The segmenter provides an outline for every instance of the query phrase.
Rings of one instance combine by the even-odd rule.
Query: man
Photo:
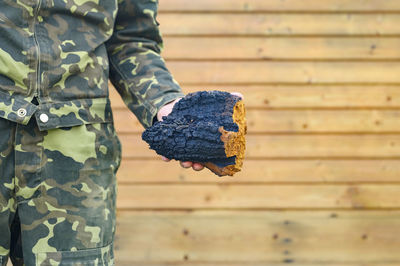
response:
[[[156,19],[157,0],[0,0],[0,265],[6,265],[9,256],[15,265],[114,265],[113,242],[115,227],[115,201],[116,185],[115,176],[121,157],[120,144],[114,129],[108,93],[108,80],[110,79],[129,108],[146,128],[170,112],[174,103],[183,96],[180,87],[173,79],[159,54],[162,43]],[[201,170],[203,165],[183,161],[182,166]]]

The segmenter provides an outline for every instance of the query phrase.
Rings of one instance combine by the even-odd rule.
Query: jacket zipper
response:
[[[37,54],[36,71],[36,81],[35,88],[34,97],[36,97],[39,103],[39,97],[40,93],[39,92],[41,84],[40,69],[40,59],[41,61],[40,54],[40,49],[39,42],[37,38],[36,29],[36,24],[39,23],[38,16],[42,0],[38,0],[38,3],[35,9],[34,18],[33,32],[36,49]]]

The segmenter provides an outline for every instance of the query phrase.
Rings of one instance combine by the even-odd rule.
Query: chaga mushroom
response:
[[[245,148],[246,121],[245,116],[245,108],[241,98],[227,92],[217,91],[202,91],[189,94],[174,105],[172,112],[161,121],[157,122],[143,132],[142,139],[148,143],[151,149],[155,150],[157,154],[162,155],[169,159],[174,159],[182,161],[189,161],[202,163],[213,172],[220,176],[228,175],[232,176],[236,172],[240,171],[243,163]]]

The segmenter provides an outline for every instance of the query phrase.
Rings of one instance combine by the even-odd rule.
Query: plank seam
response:
[[[180,82],[181,86],[306,86],[304,85],[312,86],[310,85],[319,86],[400,86],[400,82],[236,82],[232,83],[222,82],[215,82],[211,83],[203,82],[202,83],[196,82]]]
[[[372,213],[381,212],[392,212],[398,214],[400,214],[400,210],[388,210],[390,211],[382,210],[362,210],[364,209],[357,210],[353,210],[346,209],[342,210],[339,210],[339,212],[355,212],[353,211],[368,213],[368,212]],[[198,215],[203,213],[203,210],[195,209],[190,209],[189,211],[180,209],[170,211],[173,213],[186,213],[188,212],[193,213]],[[239,209],[241,210],[210,210],[215,213],[221,212],[219,213],[234,213],[248,212],[250,213],[254,211],[250,210],[250,211]],[[121,209],[117,210],[122,214],[132,212],[136,212],[135,210],[126,210]],[[315,209],[311,210],[312,213],[317,212],[322,212],[329,213],[332,211],[330,210],[313,210]],[[143,213],[147,212],[152,213],[152,210],[141,209],[137,211],[138,212]],[[309,212],[309,210],[303,211],[305,210],[294,209],[293,212]],[[273,210],[270,212],[283,212],[280,210]],[[159,212],[166,212],[169,210],[162,210]],[[338,218],[336,217],[331,217],[334,218]]]
[[[175,9],[167,10],[159,9],[158,14],[179,15],[206,15],[210,14],[221,15],[231,14],[236,15],[244,14],[247,15],[269,15],[274,14],[305,15],[353,15],[351,14],[360,15],[375,15],[396,14],[400,14],[400,10],[381,10],[377,11],[369,10],[371,11],[363,10],[342,10],[338,11],[316,10],[306,10],[302,11],[296,10],[267,10],[263,9],[255,10],[199,10],[201,9],[193,10],[179,10]]]
[[[269,181],[263,182],[258,181],[254,182],[230,181],[223,181],[217,178],[215,182],[194,182],[186,181],[178,182],[174,181],[168,182],[145,182],[123,181],[118,181],[118,185],[142,185],[146,186],[159,185],[180,185],[185,186],[196,185],[219,186],[240,186],[244,185],[249,186],[257,186],[261,185],[270,186],[277,186],[275,185],[284,186],[294,186],[298,185],[319,186],[355,186],[376,185],[385,186],[400,185],[400,181],[382,181],[384,182],[376,181],[362,181],[346,182],[340,181],[336,182],[334,181],[330,182],[324,181],[318,181],[314,182],[310,181],[302,181],[280,182]]]
[[[297,207],[298,208],[291,207],[281,208],[273,207],[269,208],[263,207],[255,207],[251,208],[247,207],[246,208],[228,207],[220,208],[222,207],[201,207],[191,208],[185,207],[187,208],[148,208],[144,207],[140,208],[128,207],[117,207],[117,210],[124,211],[155,211],[159,212],[180,211],[184,212],[205,211],[255,211],[253,212],[260,211],[326,211],[386,211],[400,211],[400,206],[398,207],[364,207],[360,208],[352,207],[327,207],[323,208],[321,207],[315,208]]]
[[[270,33],[258,34],[242,33],[228,34],[220,33],[206,34],[188,33],[190,34],[184,33],[164,33],[162,37],[205,37],[209,38],[214,37],[214,38],[219,37],[225,37],[223,38],[232,37],[241,37],[264,38],[271,38],[269,37],[276,38],[280,37],[289,38],[322,38],[320,37],[327,38],[327,37],[334,38],[377,38],[381,37],[386,38],[399,38],[400,34],[383,34],[379,33],[371,34],[316,34],[299,34],[289,33],[291,34],[285,33]],[[162,32],[162,26],[161,29]]]
[[[371,58],[306,58],[302,59],[298,58],[293,58],[289,59],[285,58],[259,57],[261,58],[225,58],[227,59],[221,58],[189,58],[191,59],[185,58],[171,58],[165,57],[167,63],[169,62],[173,63],[174,62],[188,63],[197,62],[208,62],[212,63],[225,62],[230,62],[234,63],[239,62],[278,62],[309,63],[316,62],[339,63],[350,63],[355,62],[355,63],[359,62],[364,63],[373,63],[378,62],[382,63],[387,62],[400,62],[400,57],[396,58],[375,58],[377,59]]]
[[[363,157],[359,156],[319,156],[321,157],[316,156],[312,156],[290,157],[266,157],[262,156],[258,157],[251,156],[247,156],[244,160],[256,160],[260,161],[271,160],[271,161],[276,160],[297,161],[302,160],[333,160],[331,161],[340,160],[400,160],[400,156],[374,156],[376,157],[368,156]],[[137,160],[155,160],[159,157],[155,153],[154,156],[145,157],[143,156],[131,156],[127,155],[123,156],[124,159]]]

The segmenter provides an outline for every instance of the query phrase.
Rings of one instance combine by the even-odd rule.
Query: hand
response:
[[[186,161],[181,161],[180,163],[181,167],[185,168],[189,168],[191,167],[196,171],[200,171],[204,169],[204,167],[201,163]],[[166,162],[168,162],[171,160],[163,156],[161,156],[162,160]]]
[[[167,115],[172,112],[173,106],[182,98],[179,98],[165,105],[158,111],[157,116],[158,121],[162,121],[162,117]],[[204,169],[204,167],[201,163],[186,161],[181,161],[180,163],[181,167],[186,168],[192,168],[196,171],[200,171]],[[243,99],[244,97],[241,93],[237,92],[232,92],[231,94],[239,97]],[[167,158],[163,156],[162,155],[162,160],[166,162],[170,161],[171,160]]]
[[[168,103],[161,107],[157,114],[157,119],[158,121],[162,121],[163,120],[162,117],[167,116],[168,116],[168,114],[172,112],[173,107],[178,101],[182,99],[183,98],[179,98],[173,101]]]

